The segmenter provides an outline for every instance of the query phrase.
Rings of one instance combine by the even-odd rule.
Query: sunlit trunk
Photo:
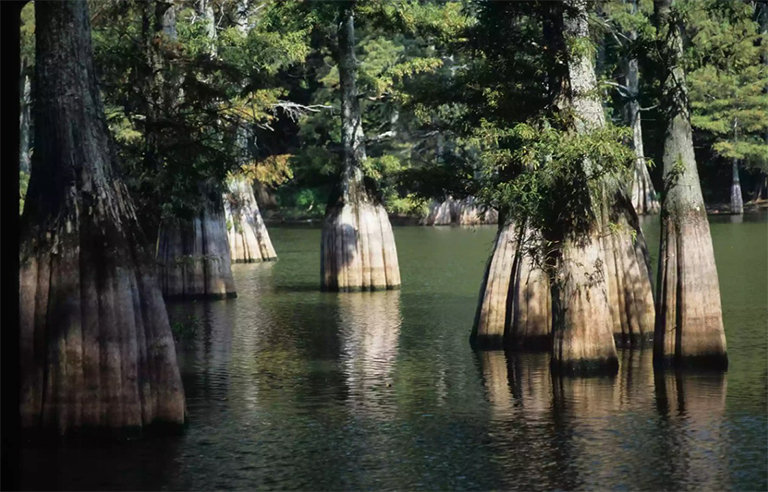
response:
[[[593,215],[592,223],[583,231],[563,230],[561,246],[549,257],[553,267],[550,276],[552,299],[553,347],[552,365],[555,372],[603,371],[614,373],[619,369],[612,327],[612,315],[606,279],[605,257],[601,242],[602,216],[601,203],[591,203],[589,213]],[[585,0],[568,0],[563,11],[561,35],[565,38],[560,44],[566,56],[568,82],[566,92],[560,96],[566,107],[574,112],[576,132],[586,132],[604,125],[603,105],[593,96],[597,86],[593,63],[589,54],[571,47],[576,41],[583,42],[589,39],[587,4]],[[605,196],[604,185],[600,182],[598,190],[583,190],[594,196]],[[594,164],[585,159],[583,163],[583,174],[589,175]]]
[[[670,13],[672,0],[655,0],[657,27],[664,40],[662,48],[666,58],[666,77],[664,81],[664,104],[670,113],[666,131],[663,156],[665,197],[662,206],[662,223],[657,295],[657,312],[654,343],[654,358],[656,363],[693,364],[699,363],[713,367],[727,367],[726,343],[723,325],[718,277],[710,233],[695,160],[684,70],[678,61],[683,57],[683,43],[681,27],[672,20]]]
[[[523,224],[508,223],[499,229],[492,254],[487,266],[480,292],[480,296],[471,338],[472,346],[479,348],[500,348],[504,346],[519,349],[550,349],[552,340],[551,329],[551,299],[549,282],[546,273],[534,262],[537,237],[531,229]]]
[[[330,197],[322,230],[321,249],[321,289],[331,291],[377,290],[398,288],[400,284],[400,274],[394,237],[389,219],[372,182],[365,179],[361,166],[366,158],[362,120],[356,85],[357,61],[354,54],[354,4],[345,3],[339,6],[341,15],[338,30],[338,63],[341,89],[343,165],[342,175],[337,192]]]
[[[223,197],[227,227],[227,231],[231,260],[235,263],[245,263],[277,260],[277,256],[273,247],[267,230],[256,202],[250,180],[243,176],[234,176],[228,180],[228,190]]]

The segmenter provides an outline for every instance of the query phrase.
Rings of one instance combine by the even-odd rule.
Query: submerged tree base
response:
[[[524,225],[509,223],[499,229],[492,254],[487,265],[480,292],[480,297],[470,342],[474,348],[495,349],[504,348],[522,350],[548,350],[552,346],[551,323],[551,299],[548,279],[544,271],[534,264],[530,249],[534,234]]]
[[[367,197],[357,203],[339,204],[329,210],[323,226],[321,248],[321,290],[344,292],[390,290],[400,288],[400,274],[394,237],[389,219],[383,206]]]

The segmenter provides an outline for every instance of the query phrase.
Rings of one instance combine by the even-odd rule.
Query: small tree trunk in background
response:
[[[229,180],[228,189],[223,198],[227,225],[231,260],[235,263],[246,263],[277,260],[277,256],[271,242],[254,196],[253,189],[248,179],[243,176],[234,176]]]
[[[632,144],[636,157],[634,178],[632,184],[631,201],[637,215],[655,214],[659,213],[660,207],[653,184],[650,177],[644,154],[640,106],[638,99],[639,91],[639,68],[637,58],[633,57],[624,61],[624,84],[629,90],[629,98],[624,107],[626,123],[632,130]],[[637,40],[637,33],[634,29],[624,34],[633,42]],[[633,14],[637,12],[637,0],[628,0]]]
[[[26,173],[30,173],[30,151],[31,109],[31,79],[29,75],[29,69],[26,65],[21,68],[21,97],[20,120],[20,145],[19,166],[20,172]]]
[[[450,225],[458,221],[458,202],[450,196],[442,201],[433,201],[429,207],[429,212],[427,216],[421,220],[420,224],[429,226],[446,225]]]
[[[508,347],[518,349],[550,349],[552,344],[551,323],[551,297],[548,276],[533,260],[532,244],[536,239],[532,230],[524,224],[514,224],[510,222],[499,228],[492,254],[487,265],[480,292],[480,299],[470,340],[472,346],[478,348],[495,348]]]
[[[494,224],[498,224],[498,211],[489,207],[484,209],[476,204],[474,196],[469,196],[462,200],[458,204],[458,225],[473,225]]]
[[[361,115],[356,86],[357,63],[354,53],[354,38],[353,3],[340,4],[341,17],[338,32],[338,63],[341,89],[342,121],[343,170],[338,192],[330,198],[322,231],[321,248],[321,290],[341,291],[392,289],[400,286],[400,275],[394,237],[387,213],[371,184],[365,182],[361,166],[366,157]]]
[[[743,200],[739,177],[738,162],[738,158],[733,158],[732,165],[732,180],[730,204],[731,208],[731,213],[739,215],[743,214]],[[738,138],[738,123],[735,119],[734,124],[734,143],[736,143]]]
[[[159,264],[161,287],[165,299],[220,299],[237,296],[231,269],[230,247],[227,240],[227,231],[221,195],[217,195],[218,199],[207,202],[202,211],[190,220],[178,219],[168,219],[161,224],[158,238],[157,257]]]
[[[657,364],[671,362],[677,365],[688,363],[701,363],[715,367],[727,367],[726,343],[723,325],[718,277],[708,222],[698,177],[693,147],[684,71],[679,62],[683,53],[683,40],[680,26],[670,22],[671,0],[654,0],[657,28],[664,40],[662,50],[666,57],[664,96],[668,119],[663,156],[665,197],[662,206],[662,224],[657,296],[657,314],[654,345],[654,359]]]
[[[31,178],[22,225],[20,254],[21,414],[24,428],[49,430],[61,434],[84,428],[120,431],[142,428],[156,422],[179,424],[185,421],[185,400],[168,318],[130,196],[117,174],[105,117],[94,72],[87,2],[36,2],[35,130],[37,147],[33,157]]]
[[[565,231],[561,246],[551,258],[554,267],[550,279],[552,295],[553,325],[553,352],[552,363],[554,371],[576,372],[597,370],[614,373],[618,371],[618,362],[612,327],[612,313],[608,295],[608,287],[605,277],[605,259],[601,242],[601,205],[592,203],[592,212],[595,216],[592,226],[586,231]],[[569,0],[562,16],[563,27],[560,33],[565,39],[560,44],[566,55],[570,92],[563,97],[566,105],[570,105],[576,118],[575,125],[576,131],[583,132],[604,125],[603,109],[598,98],[593,97],[597,84],[591,57],[586,53],[577,53],[575,57],[569,52],[576,51],[568,48],[573,40],[583,41],[589,38],[587,19],[586,0]],[[585,175],[589,175],[592,164],[585,159],[583,166]]]

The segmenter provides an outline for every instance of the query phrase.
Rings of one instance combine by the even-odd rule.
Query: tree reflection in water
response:
[[[553,376],[549,369],[549,355],[508,353],[496,351],[478,353],[483,382],[491,409],[489,422],[493,463],[504,471],[500,474],[506,480],[502,488],[517,489],[598,489],[609,483],[630,488],[651,489],[685,489],[698,484],[706,488],[728,488],[728,471],[717,444],[726,441],[722,428],[726,392],[725,375],[721,373],[654,373],[651,350],[624,350],[619,353],[620,371],[616,377],[581,378]],[[647,468],[651,458],[665,466]]]

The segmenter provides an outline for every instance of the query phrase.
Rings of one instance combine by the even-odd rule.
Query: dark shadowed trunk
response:
[[[194,299],[201,298],[220,299],[237,296],[231,269],[230,247],[227,240],[227,231],[223,203],[220,195],[212,193],[200,212],[190,219],[170,219],[163,222],[160,229],[157,248],[157,257],[159,264],[160,283],[165,299]]]
[[[237,296],[231,269],[231,258],[222,196],[211,189],[216,187],[202,182],[198,185],[202,210],[189,220],[179,217],[164,220],[158,232],[157,251],[163,295],[168,299],[187,299],[202,298],[219,299]],[[159,36],[160,30],[171,41],[176,40],[175,10],[172,3],[155,0],[155,34]],[[214,42],[216,35],[214,13],[210,0],[201,0],[194,4],[204,23],[205,30],[210,41],[210,55],[215,56]],[[169,80],[158,82],[164,91],[164,104],[173,105],[180,96],[178,89],[180,80]]]
[[[361,115],[356,86],[357,61],[354,54],[354,3],[344,3],[340,5],[340,18],[338,30],[338,63],[341,89],[343,165],[342,175],[337,191],[330,197],[322,232],[321,247],[321,289],[331,291],[375,290],[398,288],[400,284],[400,275],[394,237],[388,216],[375,190],[375,184],[365,179],[361,166],[366,157]]]
[[[88,12],[86,2],[36,2],[36,50],[34,119],[36,150],[33,157],[31,177],[22,226],[20,255],[21,411],[24,427],[64,433],[81,428],[100,428],[115,431],[139,429],[156,422],[182,424],[185,418],[184,395],[167,315],[130,197],[116,172],[116,165],[94,72]]]
[[[726,343],[723,325],[718,277],[708,222],[702,196],[694,154],[684,71],[680,63],[683,52],[683,39],[680,27],[671,14],[672,0],[655,0],[654,4],[658,31],[661,37],[661,50],[666,59],[663,102],[668,118],[664,147],[664,198],[662,206],[662,224],[657,295],[657,312],[654,345],[654,359],[656,363],[671,362],[675,364],[696,363],[720,367],[727,366]]]
[[[250,181],[245,176],[233,176],[228,183],[228,191],[224,193],[224,203],[231,260],[235,263],[246,263],[277,260],[277,257],[259,210]]]

